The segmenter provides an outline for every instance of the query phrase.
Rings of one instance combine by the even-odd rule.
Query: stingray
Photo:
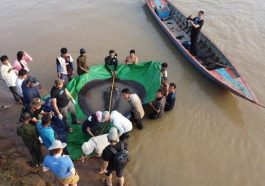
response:
[[[111,91],[112,79],[98,80],[94,80],[89,82],[85,84],[79,92],[78,97],[78,102],[80,107],[85,114],[89,115],[97,111],[102,111],[109,110]],[[123,88],[129,88],[132,93],[136,93],[143,102],[146,96],[146,91],[143,85],[135,81],[131,80],[124,80],[116,79],[113,90],[112,97],[111,111],[116,110],[126,115],[130,112],[131,108],[128,102],[122,98],[121,92]]]

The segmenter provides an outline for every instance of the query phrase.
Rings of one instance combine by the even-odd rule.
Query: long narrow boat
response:
[[[235,67],[211,41],[209,38],[202,33],[200,33],[197,42],[197,56],[195,57],[191,55],[187,44],[190,40],[190,36],[191,32],[189,24],[186,17],[170,2],[166,0],[145,0],[148,7],[155,19],[167,34],[179,50],[189,62],[193,65],[208,78],[212,80],[225,88],[233,93],[250,101],[258,105],[262,106],[257,99],[253,92],[236,69]]]

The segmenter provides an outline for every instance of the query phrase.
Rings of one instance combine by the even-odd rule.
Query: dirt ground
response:
[[[21,124],[17,121],[22,107],[23,106],[15,104],[11,93],[2,80],[0,78],[0,113],[1,117],[0,122],[0,142],[0,179],[1,181],[0,186],[13,185],[37,186],[54,185],[58,185],[55,180],[51,173],[43,173],[41,168],[31,168],[30,163],[31,159],[29,154],[20,137],[16,133],[16,128]],[[96,173],[100,166],[100,158],[94,158],[87,160],[83,163],[79,161],[74,162],[75,166],[80,178],[78,185],[84,186],[89,185],[93,186],[102,185],[102,180],[104,180],[104,175],[99,175]],[[4,109],[2,108],[3,105],[8,105],[11,107]],[[45,155],[45,149],[44,152]]]

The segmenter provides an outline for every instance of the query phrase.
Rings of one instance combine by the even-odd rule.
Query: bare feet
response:
[[[99,169],[98,174],[102,174],[108,172],[105,170],[100,170]]]

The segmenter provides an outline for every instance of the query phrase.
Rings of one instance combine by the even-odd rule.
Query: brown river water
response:
[[[0,15],[0,54],[7,54],[13,62],[17,51],[24,50],[31,54],[34,60],[30,66],[33,75],[37,77],[43,85],[42,96],[48,93],[55,77],[55,60],[61,47],[66,46],[75,59],[79,53],[81,46],[87,49],[88,61],[90,65],[101,64],[109,49],[114,49],[118,52],[120,61],[124,60],[130,49],[134,48],[141,61],[151,60],[166,61],[169,65],[169,80],[177,83],[177,101],[174,111],[166,114],[162,119],[155,121],[144,120],[145,129],[141,131],[134,129],[129,140],[131,160],[126,170],[126,181],[128,185],[143,186],[235,186],[265,186],[265,110],[230,93],[219,87],[207,79],[185,60],[168,38],[161,30],[147,9],[144,0],[57,0],[52,1],[30,0],[0,0]],[[194,15],[201,9],[205,11],[205,23],[203,30],[234,64],[256,94],[261,102],[265,104],[265,76],[263,71],[265,67],[264,58],[265,39],[264,20],[265,0],[213,0],[203,0],[199,1],[191,0],[173,0],[174,4],[186,15]],[[86,180],[89,186],[89,178],[81,178]]]

